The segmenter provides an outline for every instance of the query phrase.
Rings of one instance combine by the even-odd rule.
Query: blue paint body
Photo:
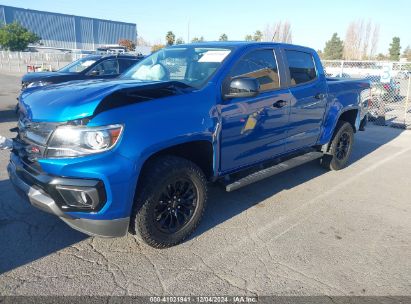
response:
[[[103,111],[95,115],[95,110],[105,97],[121,89],[147,85],[149,83],[132,80],[124,80],[77,82],[61,85],[52,85],[43,89],[24,91],[20,97],[20,108],[30,120],[40,122],[63,122],[90,117],[89,126],[111,125],[120,123],[124,125],[124,131],[119,143],[110,151],[90,156],[66,159],[40,159],[39,163],[45,172],[52,175],[65,177],[98,179],[104,182],[107,194],[107,204],[97,213],[77,212],[69,212],[73,216],[78,218],[101,219],[113,219],[129,217],[141,168],[146,160],[155,153],[176,145],[200,140],[210,142],[213,148],[213,176],[218,177],[303,148],[327,144],[330,140],[337,122],[341,114],[349,110],[357,110],[358,123],[366,113],[361,104],[366,101],[361,96],[361,92],[369,88],[369,81],[327,81],[319,58],[314,50],[298,46],[282,44],[233,42],[234,43],[205,43],[204,46],[217,46],[230,47],[232,51],[221,67],[202,88],[184,93],[148,101],[133,103]],[[221,92],[222,84],[232,66],[245,54],[252,50],[271,48],[275,51],[281,79],[281,88],[275,91],[262,93],[253,98],[236,98],[229,100],[224,100]],[[284,49],[299,50],[313,54],[317,71],[317,80],[303,85],[290,87],[283,53]],[[255,127],[251,130],[243,130],[248,117],[257,112]],[[287,100],[287,106],[273,109],[272,105],[279,100]],[[324,94],[321,99],[314,98],[319,93]]]

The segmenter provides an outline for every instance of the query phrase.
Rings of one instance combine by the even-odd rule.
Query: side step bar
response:
[[[245,186],[282,172],[298,166],[311,161],[322,157],[324,153],[320,152],[310,152],[305,154],[292,158],[273,166],[251,174],[235,181],[235,182],[226,185],[226,191],[229,192],[233,191]]]

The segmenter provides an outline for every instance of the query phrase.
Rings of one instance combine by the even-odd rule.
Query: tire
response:
[[[343,121],[338,121],[334,134],[332,138],[329,150],[321,159],[321,165],[325,168],[329,170],[340,170],[346,167],[351,154],[354,141],[354,131],[352,126],[350,123]]]
[[[178,244],[187,239],[197,227],[200,222],[205,210],[207,198],[207,190],[206,179],[200,168],[192,162],[185,159],[173,156],[161,156],[150,163],[143,173],[141,183],[138,188],[133,210],[131,220],[131,231],[138,235],[144,242],[153,247],[158,248],[167,248]]]

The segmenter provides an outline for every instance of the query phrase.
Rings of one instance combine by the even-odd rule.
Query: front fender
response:
[[[89,125],[103,125],[119,123],[124,124],[124,129],[122,137],[116,149],[116,152],[128,159],[134,164],[133,175],[129,180],[127,184],[127,189],[129,197],[128,204],[132,203],[140,172],[146,160],[159,151],[181,144],[196,141],[207,141],[212,142],[217,122],[217,118],[213,116],[212,110],[215,106],[215,98],[210,92],[214,91],[207,88],[201,91],[197,91],[192,93],[147,101],[110,109],[100,113],[91,120]]]

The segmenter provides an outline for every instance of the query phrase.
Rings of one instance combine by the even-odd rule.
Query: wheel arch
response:
[[[141,166],[140,175],[147,167],[152,160],[158,157],[166,155],[171,155],[183,158],[191,161],[197,165],[203,172],[207,178],[211,178],[214,174],[214,169],[213,165],[214,161],[214,148],[211,139],[195,139],[197,140],[186,141],[165,146],[160,149],[153,150],[146,156]]]
[[[339,120],[340,121],[344,121],[350,123],[353,128],[354,132],[354,133],[358,131],[357,118],[359,114],[359,108],[352,108],[348,109],[345,109],[347,110],[341,112],[338,118],[334,127],[334,130]]]
[[[358,119],[360,111],[360,107],[350,107],[339,111],[338,115],[335,115],[335,119],[333,123],[331,128],[324,130],[324,131],[320,140],[319,145],[323,147],[320,149],[324,152],[328,152],[330,147],[332,137],[336,131],[336,128],[339,121],[344,121],[349,123],[353,127],[354,133],[358,130],[360,121]]]

